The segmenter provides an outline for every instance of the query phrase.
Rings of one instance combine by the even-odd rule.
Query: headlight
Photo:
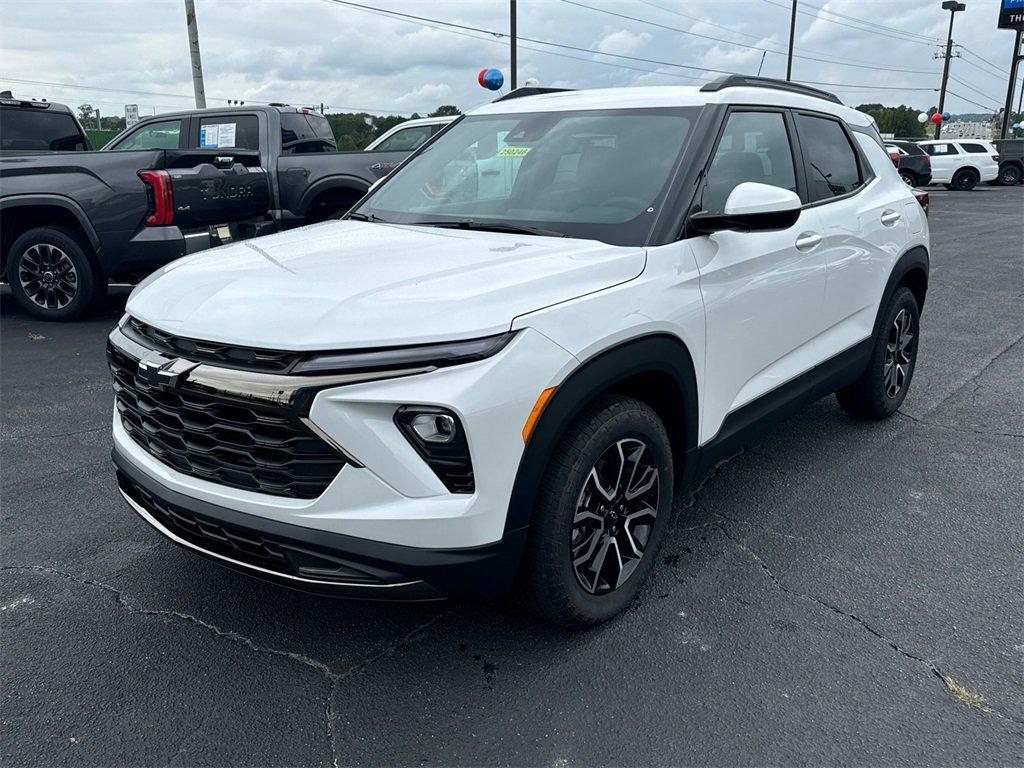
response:
[[[402,406],[395,414],[394,420],[399,429],[421,457],[435,473],[449,491],[453,493],[473,493],[475,489],[473,470],[465,433],[457,416],[447,409],[429,406]]]
[[[370,350],[356,350],[319,354],[296,365],[292,372],[297,374],[310,373],[339,373],[427,366],[438,368],[478,361],[492,356],[505,347],[514,336],[515,331],[492,336],[464,341]]]

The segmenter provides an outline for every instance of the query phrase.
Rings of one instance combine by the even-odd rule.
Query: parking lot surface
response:
[[[112,396],[103,352],[105,336],[123,309],[125,292],[116,293],[102,314],[80,324],[37,323],[2,295],[2,579],[0,589],[3,697],[0,760],[5,765],[698,765],[1019,765],[1024,754],[1022,457],[1024,446],[1024,188],[981,187],[970,193],[932,192],[932,273],[914,382],[901,413],[884,423],[854,422],[827,397],[718,467],[693,496],[679,499],[675,530],[642,597],[618,620],[584,633],[556,632],[508,605],[382,605],[317,598],[266,584],[210,564],[164,541],[120,501],[109,457]]]

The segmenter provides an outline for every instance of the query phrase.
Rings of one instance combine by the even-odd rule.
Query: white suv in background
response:
[[[943,139],[917,142],[931,158],[932,176],[932,183],[944,184],[947,188],[962,191],[968,191],[974,188],[978,183],[994,181],[999,176],[999,153],[989,141],[970,139]]]
[[[770,420],[834,392],[850,414],[887,418],[901,405],[913,376],[929,267],[927,218],[915,195],[900,179],[867,115],[844,106],[832,94],[767,79],[731,77],[697,87],[650,87],[568,92],[525,88],[460,118],[368,195],[345,219],[231,245],[177,261],[150,277],[133,294],[107,348],[115,388],[114,455],[121,492],[138,514],[172,541],[222,563],[287,585],[345,596],[406,599],[495,596],[515,588],[542,614],[562,626],[592,625],[621,611],[640,589],[670,528],[674,496]]]
[[[369,144],[363,151],[407,151],[416,150],[451,122],[455,120],[457,116],[439,116],[435,117],[414,119],[405,121],[393,127]]]

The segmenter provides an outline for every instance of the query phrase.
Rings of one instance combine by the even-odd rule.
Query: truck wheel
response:
[[[44,320],[51,321],[65,321],[77,318],[94,306],[95,302],[105,294],[106,283],[73,231],[57,227],[41,227],[27,231],[15,240],[9,252],[7,265],[8,281],[14,298],[27,311]]]
[[[979,180],[977,173],[970,169],[962,169],[955,174],[952,178],[950,188],[959,191],[970,191],[975,187]]]
[[[1006,186],[1013,186],[1019,184],[1022,176],[1021,169],[1014,165],[1006,164],[1000,169],[999,184]]]
[[[664,425],[650,406],[626,396],[604,397],[586,409],[563,436],[547,468],[538,493],[528,545],[519,579],[520,596],[530,609],[559,626],[577,628],[600,623],[621,612],[637,594],[654,563],[671,518],[673,489],[671,447]]]

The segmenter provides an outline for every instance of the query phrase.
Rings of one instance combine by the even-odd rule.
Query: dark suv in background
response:
[[[915,142],[903,140],[886,140],[887,149],[892,147],[899,153],[897,168],[902,179],[911,187],[926,186],[931,183],[932,173],[930,156]]]

